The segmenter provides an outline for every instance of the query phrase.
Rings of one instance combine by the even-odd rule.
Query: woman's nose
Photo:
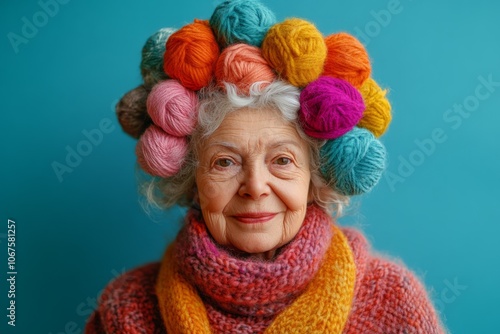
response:
[[[245,170],[243,174],[243,178],[240,182],[239,195],[246,198],[257,200],[268,195],[271,190],[269,184],[269,173],[265,167],[266,166],[257,165],[256,166],[252,166]]]

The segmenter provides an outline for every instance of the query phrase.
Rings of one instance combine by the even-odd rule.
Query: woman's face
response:
[[[304,219],[308,203],[310,179],[309,152],[308,145],[299,135],[294,126],[281,118],[278,112],[270,109],[258,110],[245,108],[229,114],[215,132],[201,144],[196,179],[200,204],[205,222],[213,238],[221,245],[232,247],[244,252],[260,255],[270,259],[274,254],[276,249],[292,240],[300,228]]]

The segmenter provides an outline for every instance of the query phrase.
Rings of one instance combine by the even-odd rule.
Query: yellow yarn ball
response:
[[[326,44],[322,35],[313,24],[301,19],[295,18],[291,18],[286,20],[271,27],[266,36],[262,44],[262,55],[281,77],[293,85],[299,87],[303,87],[318,78],[322,73],[327,54],[327,49]]]
[[[387,98],[386,99],[387,90],[383,90],[372,78],[368,78],[361,87],[360,90],[364,100],[366,108],[361,119],[358,124],[359,127],[365,128],[372,132],[376,137],[380,137],[387,129],[392,119],[391,112],[391,106]]]

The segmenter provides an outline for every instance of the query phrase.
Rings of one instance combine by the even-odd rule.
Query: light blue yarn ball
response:
[[[248,44],[260,47],[265,36],[270,27],[276,23],[276,19],[273,13],[266,7],[256,0],[227,0],[217,6],[209,21],[218,41],[219,45],[223,48],[229,45],[242,42]]]
[[[148,39],[142,49],[142,58],[140,67],[142,76],[146,87],[150,88],[160,81],[168,78],[163,69],[163,59],[166,47],[165,47],[167,39],[177,30],[172,28],[162,28],[151,36]]]
[[[327,141],[320,151],[321,165],[321,171],[327,182],[333,186],[335,190],[344,195],[359,195],[370,191],[379,181],[385,169],[386,161],[386,151],[384,145],[369,131],[363,128],[356,127],[337,139]]]

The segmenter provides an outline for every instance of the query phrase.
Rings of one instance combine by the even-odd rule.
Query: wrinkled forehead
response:
[[[220,145],[236,148],[246,145],[247,149],[258,148],[263,148],[275,146],[279,143],[289,143],[294,145],[301,149],[307,149],[307,143],[302,139],[297,130],[297,125],[293,122],[286,120],[281,116],[280,112],[271,108],[260,109],[244,108],[228,113],[218,128],[200,144],[202,150],[213,146]]]

